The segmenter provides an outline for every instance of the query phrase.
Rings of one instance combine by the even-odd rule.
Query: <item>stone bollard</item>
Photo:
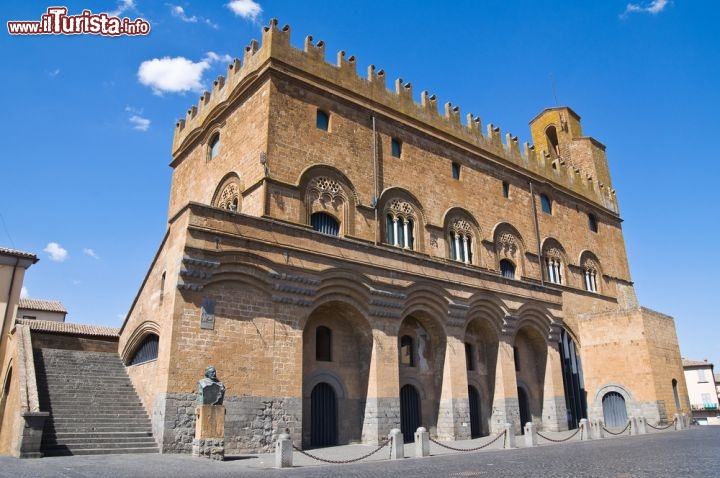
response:
[[[276,441],[275,454],[275,467],[280,468],[293,467],[293,454],[292,441],[288,433],[283,433],[278,436],[278,440]]]
[[[581,430],[580,432],[581,436],[581,441],[587,441],[593,439],[592,432],[591,428],[587,419],[584,418],[580,420],[579,427]]]
[[[631,417],[629,418],[630,424],[630,435],[638,435],[639,433],[638,427],[637,425],[637,421],[636,417]]]
[[[684,422],[683,417],[679,414],[675,414],[674,416],[675,426],[675,430],[682,430],[684,427]]]
[[[429,434],[424,427],[419,427],[415,433],[414,437],[415,439],[415,457],[422,457],[429,456],[430,452]]]
[[[605,438],[604,425],[604,421],[600,419],[596,419],[593,426],[595,432],[593,438],[597,439],[601,439]]]
[[[691,417],[684,413],[682,415],[683,424],[683,428],[685,429],[689,429],[690,427],[690,423]]]
[[[637,417],[637,425],[638,431],[637,429],[638,434],[647,434],[646,421],[645,417],[640,416],[642,417]]]
[[[526,422],[524,429],[525,443],[526,447],[532,447],[537,446],[537,431],[535,425],[531,422]]]
[[[504,448],[508,449],[512,448],[516,448],[515,434],[513,426],[510,422],[505,424],[505,429]]]
[[[404,458],[404,442],[403,435],[400,429],[395,428],[391,430],[389,435],[391,451],[390,455],[390,459],[400,459]]]

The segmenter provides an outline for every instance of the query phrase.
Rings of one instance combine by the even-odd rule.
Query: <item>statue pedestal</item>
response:
[[[192,455],[194,456],[217,460],[224,460],[224,425],[226,409],[221,405],[202,405],[195,408],[196,420],[196,428],[195,437],[192,444]]]

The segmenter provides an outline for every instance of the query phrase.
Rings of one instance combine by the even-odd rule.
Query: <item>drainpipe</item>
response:
[[[544,277],[544,273],[542,261],[541,248],[539,228],[539,224],[537,211],[536,200],[533,188],[532,182],[529,182],[530,194],[531,194],[534,223],[537,247],[537,252],[539,264],[540,272],[540,277],[541,285],[545,286]]]
[[[373,144],[372,142],[373,165],[374,187],[374,196],[372,201],[373,203],[376,227],[374,239],[374,245],[378,245],[378,238],[380,231],[379,220],[378,216],[379,182],[377,150],[376,121],[374,114],[372,117],[372,136]]]

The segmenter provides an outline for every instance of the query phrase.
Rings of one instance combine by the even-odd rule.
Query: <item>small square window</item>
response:
[[[321,130],[325,131],[329,131],[329,114],[323,111],[318,109],[316,115],[316,127]]]
[[[596,217],[592,214],[588,214],[588,226],[590,230],[591,231],[597,233],[598,231],[598,225]]]
[[[399,158],[401,157],[402,149],[402,143],[399,139],[393,138],[391,142],[391,153],[393,157]]]
[[[543,194],[540,195],[541,203],[541,207],[543,212],[547,214],[552,214],[552,203],[550,199],[547,195]]]
[[[452,165],[452,177],[455,181],[460,179],[460,164],[453,162]]]
[[[502,184],[503,197],[505,198],[509,198],[509,183],[505,181],[503,181]]]

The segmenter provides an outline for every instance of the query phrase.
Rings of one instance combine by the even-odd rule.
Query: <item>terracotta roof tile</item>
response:
[[[67,311],[63,305],[60,301],[48,300],[40,299],[20,298],[18,305],[18,308],[34,310],[41,311],[54,312],[58,312],[67,313]]]
[[[29,326],[31,331],[78,335],[90,336],[119,337],[119,329],[114,327],[68,323],[64,322],[46,321],[30,319],[19,319],[16,321],[20,324]]]
[[[0,254],[12,255],[13,256],[30,259],[37,261],[37,257],[34,254],[26,252],[8,248],[0,247]]]

